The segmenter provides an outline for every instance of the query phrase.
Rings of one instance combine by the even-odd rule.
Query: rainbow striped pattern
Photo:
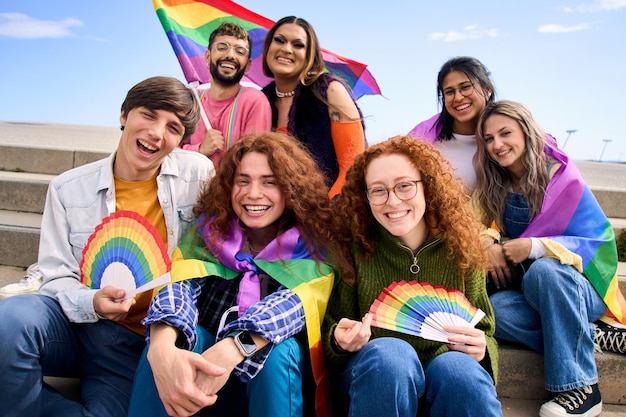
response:
[[[483,311],[471,305],[463,293],[455,289],[448,289],[425,282],[411,281],[404,281],[394,282],[384,290],[371,306],[369,312],[372,316],[372,325],[381,328],[421,337],[430,340],[447,343],[450,333],[442,329],[446,326],[459,326],[474,327],[485,315]]]
[[[130,298],[139,293],[169,282],[169,272],[171,268],[171,262],[167,253],[167,249],[155,227],[142,216],[132,211],[118,211],[105,218],[96,228],[88,240],[82,254],[82,259],[80,264],[81,282],[93,289],[98,289],[108,285],[126,290],[127,295],[123,298]]]
[[[203,216],[196,221],[196,227],[192,228],[181,240],[177,248],[173,251],[172,282],[209,276],[215,276],[230,280],[240,276],[240,272],[234,269],[234,263],[245,259],[299,296],[305,312],[306,331],[313,375],[317,387],[315,395],[316,417],[332,416],[330,397],[330,383],[321,341],[321,326],[334,281],[334,270],[329,264],[317,262],[311,258],[305,243],[302,239],[298,230],[294,227],[284,232],[269,245],[275,245],[277,257],[275,260],[258,259],[267,250],[265,249],[255,258],[247,257],[239,251],[243,244],[245,237],[237,221],[233,219],[233,229],[230,236],[224,238],[219,249],[214,247],[204,237],[208,232],[211,223],[202,226]],[[217,259],[211,254],[212,250],[219,254]]]
[[[614,232],[610,223],[596,199],[582,178],[577,168],[562,151],[548,142],[543,151],[563,164],[556,172],[547,186],[541,211],[532,221],[520,237],[539,237],[559,243],[572,252],[580,256],[582,263],[582,271],[607,305],[609,314],[622,323],[626,324],[626,302],[619,288],[617,272],[618,258]]]
[[[227,21],[239,24],[249,32],[252,42],[251,65],[243,80],[263,87],[270,83],[271,79],[265,76],[262,69],[262,52],[265,35],[275,22],[251,11],[229,0],[153,0],[153,6],[179,62],[188,83],[204,84],[210,82],[210,75],[204,59],[204,53],[207,47],[209,36],[222,22]],[[366,65],[338,55],[322,48],[322,54],[328,70],[345,81],[350,87],[355,98],[365,95],[382,94],[376,81],[368,70]]]

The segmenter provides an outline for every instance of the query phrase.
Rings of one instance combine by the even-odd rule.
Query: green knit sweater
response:
[[[415,259],[412,251],[399,240],[380,226],[374,253],[367,261],[354,252],[357,281],[353,286],[340,281],[334,288],[330,298],[322,330],[322,340],[331,375],[336,374],[342,369],[350,354],[337,352],[332,341],[333,332],[339,320],[344,317],[359,321],[369,310],[371,305],[384,289],[393,282],[416,280],[459,290],[465,294],[471,304],[481,309],[486,315],[476,326],[485,332],[487,344],[486,356],[480,363],[497,382],[498,360],[498,346],[494,337],[495,325],[494,313],[486,292],[484,273],[477,273],[463,282],[459,269],[447,257],[448,248],[444,242],[438,239],[423,246],[415,256],[421,271],[414,275],[410,269]],[[395,337],[408,341],[415,349],[422,364],[448,350],[446,344],[427,340],[419,337],[373,327],[371,339],[379,337]]]

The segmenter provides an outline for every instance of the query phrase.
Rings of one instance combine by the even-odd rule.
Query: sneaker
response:
[[[43,277],[37,263],[30,265],[26,271],[25,276],[18,283],[10,284],[0,288],[0,300],[12,296],[22,294],[34,293],[38,292],[43,280]]]
[[[559,393],[556,397],[542,405],[539,412],[539,417],[561,417],[566,416],[589,417],[597,417],[602,411],[602,402],[600,392],[596,383],[595,385],[586,386],[568,391]]]
[[[626,326],[609,317],[606,316],[595,322],[595,343],[601,350],[610,351],[623,354],[626,354]]]

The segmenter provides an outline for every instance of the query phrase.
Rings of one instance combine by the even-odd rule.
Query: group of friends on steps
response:
[[[345,82],[325,70],[318,38],[308,21],[290,15],[274,23],[263,44],[263,71],[273,81],[261,90],[240,84],[250,66],[251,42],[248,33],[235,23],[223,23],[211,34],[204,57],[212,78],[210,87],[193,91],[174,78],[158,76],[141,81],[129,90],[121,106],[118,148],[107,158],[68,171],[54,178],[49,185],[42,221],[38,259],[21,282],[0,289],[0,415],[5,416],[377,416],[503,416],[497,395],[498,342],[520,344],[543,355],[545,388],[555,396],[540,407],[540,417],[574,416],[595,417],[603,410],[594,353],[595,346],[626,354],[626,303],[617,286],[617,252],[612,227],[571,160],[521,103],[496,100],[496,91],[486,67],[474,57],[454,57],[443,64],[436,79],[441,111],[408,132],[368,146],[361,112]],[[119,210],[131,210],[146,218],[157,230],[172,259],[171,284],[124,300],[125,290],[108,286],[93,290],[80,282],[81,251],[102,219]],[[384,289],[399,281],[425,282],[463,293],[472,305],[486,313],[475,327],[449,326],[447,344],[373,326],[370,308]],[[46,376],[80,378],[80,402],[67,398],[46,382]]]

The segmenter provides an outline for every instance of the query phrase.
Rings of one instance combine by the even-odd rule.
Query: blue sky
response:
[[[273,20],[289,15],[303,17],[313,25],[323,46],[341,55],[366,63],[382,89],[384,96],[364,96],[358,103],[366,117],[366,133],[371,144],[409,131],[415,124],[439,111],[435,90],[436,76],[441,65],[452,56],[465,55],[477,57],[491,70],[499,99],[510,99],[527,104],[539,124],[563,145],[567,137],[566,130],[577,130],[568,138],[565,150],[576,159],[626,161],[626,132],[621,124],[626,118],[623,102],[626,91],[626,0],[418,1],[319,0],[312,2],[295,2],[291,0],[240,0],[240,4]],[[3,61],[0,71],[0,120],[114,126],[118,124],[120,105],[128,89],[141,80],[154,75],[171,75],[185,81],[150,0],[109,0],[98,2],[79,0],[50,1],[38,0],[27,1],[7,0],[0,3],[0,53]]]

